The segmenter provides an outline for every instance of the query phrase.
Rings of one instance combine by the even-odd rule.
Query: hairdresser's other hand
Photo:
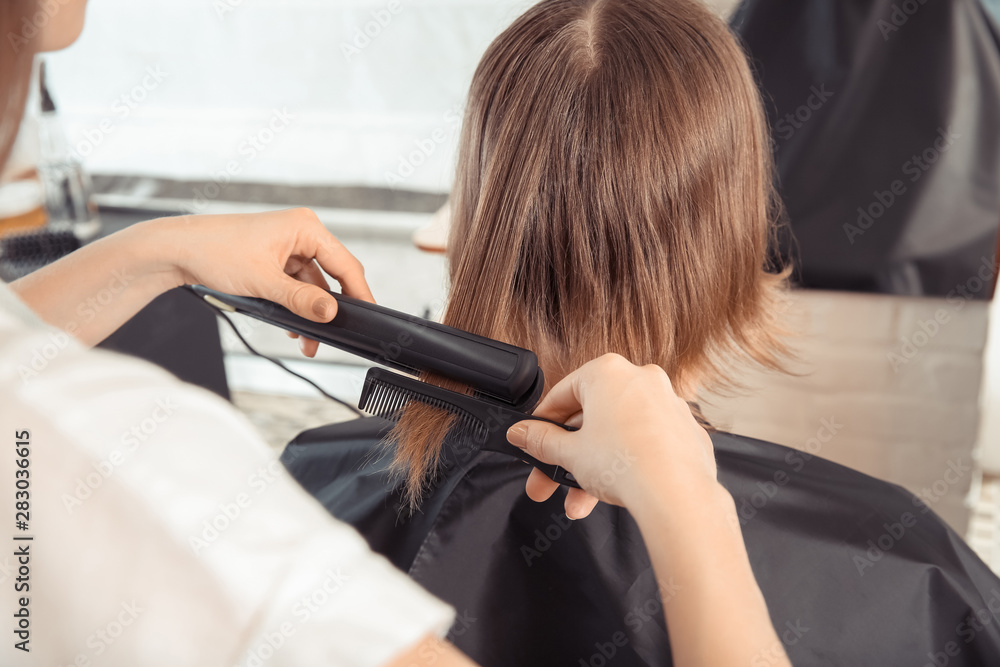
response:
[[[629,508],[654,494],[665,495],[713,492],[718,488],[713,448],[708,434],[695,420],[687,403],[676,394],[666,373],[658,366],[637,367],[618,355],[610,354],[590,362],[560,381],[549,393],[535,411],[536,415],[565,423],[581,412],[580,429],[574,433],[540,421],[525,421],[513,426],[508,435],[509,440],[543,462],[559,465],[571,471],[585,491],[570,489],[566,499],[566,515],[577,520],[589,514],[598,500]],[[559,486],[535,469],[529,478],[526,491],[534,501],[546,500]]]
[[[321,223],[315,213],[307,208],[253,214],[184,216],[151,221],[156,233],[170,251],[175,268],[184,284],[202,284],[222,292],[264,298],[279,303],[298,315],[316,322],[329,322],[337,313],[337,301],[325,291],[328,285],[320,268],[340,282],[343,293],[370,302],[374,301],[361,264]],[[314,340],[300,339],[300,348],[305,356],[314,357],[318,344]]]

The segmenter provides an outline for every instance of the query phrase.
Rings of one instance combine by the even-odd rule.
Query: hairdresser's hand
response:
[[[328,286],[320,267],[337,280],[345,294],[368,301],[375,301],[365,279],[362,265],[322,224],[311,210],[301,208],[257,214],[189,216],[155,221],[168,246],[174,248],[174,261],[184,284],[202,284],[222,292],[264,298],[281,304],[302,317],[318,322],[329,322],[337,313],[337,301],[324,291]],[[304,355],[311,357],[315,355],[319,343],[302,338],[299,345]]]
[[[180,285],[200,283],[223,292],[265,298],[281,303],[300,316],[325,323],[336,315],[336,300],[320,288],[326,284],[316,262],[341,283],[344,293],[369,301],[373,300],[360,263],[325,229],[314,214],[305,208],[267,213],[176,217],[153,220],[132,226],[86,246],[10,285],[23,301],[45,321],[72,334],[85,344],[99,343],[158,296]],[[303,351],[315,353],[315,343]]]
[[[525,421],[513,426],[508,435],[509,440],[543,462],[559,465],[571,471],[585,491],[570,489],[565,502],[567,516],[576,519],[587,516],[599,500],[629,508],[655,494],[669,497],[673,494],[715,492],[718,487],[712,443],[707,433],[694,418],[687,403],[676,395],[665,372],[657,366],[637,367],[618,355],[606,355],[585,365],[559,382],[535,410],[536,415],[565,423],[575,417],[581,429],[573,433],[541,421]],[[559,486],[535,469],[528,480],[526,492],[534,501],[546,500]]]
[[[756,581],[743,540],[735,502],[718,480],[712,445],[707,432],[695,421],[686,402],[676,395],[666,374],[658,366],[636,367],[617,355],[608,355],[587,364],[556,384],[536,411],[551,420],[564,420],[582,410],[583,420],[579,431],[570,432],[538,420],[521,422],[522,432],[508,438],[542,461],[563,466],[574,474],[582,487],[601,500],[627,507],[640,530],[661,590],[679,591],[662,602],[675,665],[753,665],[764,660],[774,666],[791,667],[768,613],[766,602]],[[591,510],[579,490],[571,489],[567,497],[567,516],[578,518]],[[550,495],[554,487],[536,477],[529,479],[528,494],[536,500]],[[720,613],[725,617],[726,636],[719,635]]]

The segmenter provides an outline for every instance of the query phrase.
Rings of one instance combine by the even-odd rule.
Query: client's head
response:
[[[636,364],[659,364],[689,398],[697,386],[725,386],[730,365],[741,360],[778,368],[783,350],[774,321],[784,277],[765,269],[775,213],[769,136],[756,87],[743,53],[725,24],[696,0],[544,0],[512,24],[487,50],[472,81],[461,142],[448,251],[451,291],[444,323],[537,351],[549,386],[572,370],[605,353],[617,352]],[[424,406],[409,409],[393,433],[398,469],[406,470],[411,502],[416,500],[436,462],[449,420]]]

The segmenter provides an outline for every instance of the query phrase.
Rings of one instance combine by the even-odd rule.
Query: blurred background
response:
[[[705,414],[720,428],[796,447],[907,487],[928,502],[995,567],[1000,568],[1000,327],[988,328],[997,267],[997,230],[1000,225],[1000,47],[997,0],[884,1],[717,0],[708,4],[731,23],[746,44],[768,112],[788,226],[774,253],[797,266],[790,319],[800,360],[793,377],[747,372],[740,396],[704,396]],[[310,206],[365,264],[375,295],[383,305],[420,315],[439,317],[446,293],[444,256],[417,250],[411,239],[448,201],[465,94],[479,58],[492,39],[533,2],[509,0],[90,0],[87,28],[75,46],[44,58],[48,96],[38,92],[29,102],[29,123],[4,183],[19,181],[52,150],[84,173],[82,189],[104,233],[152,216]],[[240,341],[197,303],[172,294],[113,337],[106,346],[149,358],[234,400],[278,448],[303,429],[352,416],[302,382],[248,353]],[[324,348],[314,362],[300,359],[296,345],[277,330],[245,319],[239,330],[261,352],[279,358],[347,401],[356,401],[365,368],[346,355]],[[63,135],[61,147],[45,149],[46,133]]]

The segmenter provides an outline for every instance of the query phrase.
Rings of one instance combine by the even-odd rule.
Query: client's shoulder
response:
[[[861,521],[895,520],[921,524],[921,530],[937,533],[949,532],[947,526],[934,512],[936,501],[941,498],[919,496],[903,487],[830,460],[823,456],[836,434],[839,425],[831,420],[813,437],[794,448],[754,438],[723,432],[712,433],[711,437],[715,448],[719,480],[734,496],[744,529],[749,525],[748,519],[757,515],[800,518],[807,515],[820,516],[831,526],[841,521],[844,529]],[[960,461],[952,463],[956,475],[972,475],[971,466]]]
[[[838,425],[831,420],[813,437],[795,447],[788,446],[755,438],[722,431],[711,432],[711,437],[719,466],[720,475],[737,470],[753,471],[756,477],[767,468],[792,474],[802,479],[822,478],[844,481],[849,479],[886,490],[894,490],[910,495],[904,488],[823,457],[827,450],[826,446],[836,435]]]

